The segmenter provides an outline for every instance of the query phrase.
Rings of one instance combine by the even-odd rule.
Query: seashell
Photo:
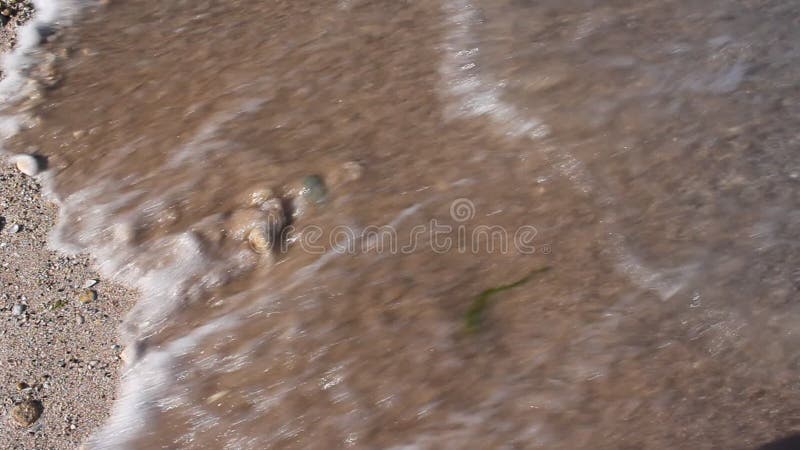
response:
[[[267,228],[263,226],[252,228],[248,234],[247,239],[251,249],[256,253],[261,254],[266,254],[270,252],[273,245],[273,241],[270,236]]]
[[[96,291],[89,289],[84,289],[78,296],[78,301],[85,304],[93,301],[97,299],[97,295]]]
[[[22,173],[28,176],[34,176],[38,174],[41,170],[41,166],[37,158],[31,155],[27,154],[17,154],[13,159],[16,166]]]
[[[83,288],[86,289],[90,288],[98,283],[98,280],[94,279],[87,279],[83,285]]]
[[[11,234],[14,234],[20,231],[21,230],[21,226],[20,225],[15,223],[10,226],[9,227],[7,231]]]

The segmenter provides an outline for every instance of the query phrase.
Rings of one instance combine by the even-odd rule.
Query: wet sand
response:
[[[57,63],[38,73],[39,98],[21,106],[41,123],[8,141],[17,152],[34,146],[52,161],[52,187],[65,203],[56,233],[63,248],[90,249],[104,271],[146,292],[125,322],[123,339],[137,349],[113,414],[89,443],[92,448],[198,447],[203,448],[645,448],[746,449],[796,430],[800,394],[797,390],[797,289],[798,169],[796,161],[797,97],[796,7],[780,2],[551,1],[277,2],[244,1],[111,3],[47,47]],[[433,220],[453,226],[535,227],[537,252],[441,252],[428,240],[406,253],[338,252],[332,242],[319,253],[300,246],[306,226],[327,231],[389,225],[402,236]],[[526,286],[508,291],[486,311],[479,332],[464,331],[464,316],[475,296],[545,265],[553,269]],[[275,234],[289,245],[285,252],[257,252],[247,238],[276,209],[295,229]],[[314,173],[327,185],[327,198],[310,206],[297,186]],[[454,214],[458,199],[470,199],[466,218]],[[363,169],[359,177],[343,176],[354,163]],[[252,201],[269,188],[269,201]]]

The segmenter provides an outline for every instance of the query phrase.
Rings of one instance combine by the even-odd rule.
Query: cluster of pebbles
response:
[[[329,196],[327,181],[321,175],[311,174],[301,178],[291,185],[278,188],[266,185],[253,187],[239,202],[240,207],[217,218],[211,226],[195,230],[205,237],[220,244],[224,241],[247,247],[265,262],[272,262],[276,256],[287,249],[283,246],[287,241],[287,225],[310,208],[326,202]],[[8,411],[8,418],[19,427],[28,428],[36,425],[44,410],[44,404],[33,396],[27,383],[19,383],[18,388],[27,395],[18,396]],[[35,154],[16,154],[9,159],[18,171],[29,177],[35,177],[47,169],[47,161]],[[335,185],[360,178],[364,169],[358,162],[344,163],[341,170],[333,174],[328,181]],[[99,280],[89,279],[81,285],[74,286],[77,292],[74,298],[77,305],[91,304],[96,301],[98,294],[94,289]],[[28,315],[28,304],[17,302],[10,308],[11,316],[25,319]],[[5,233],[17,233],[19,224],[3,224],[4,220],[0,217],[0,229]],[[47,309],[52,312],[66,306],[68,301],[58,300]],[[118,356],[124,361],[131,361],[131,352],[137,349],[128,348]],[[78,324],[86,320],[80,314]]]
[[[274,189],[267,187],[258,187],[249,192],[243,202],[243,207],[230,213],[225,228],[229,237],[237,241],[247,242],[251,250],[260,255],[272,256],[286,249],[281,244],[285,242],[284,232],[292,217],[301,214],[311,205],[322,203],[327,199],[327,188],[322,178],[318,175],[306,175],[300,182],[299,186],[288,190],[289,194],[285,196],[279,196]]]
[[[16,24],[20,25],[29,19],[33,13],[34,7],[32,0],[0,0],[0,22],[4,26],[12,20],[16,20]]]

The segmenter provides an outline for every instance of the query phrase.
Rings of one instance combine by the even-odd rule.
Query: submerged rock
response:
[[[344,177],[345,181],[354,181],[360,179],[363,175],[364,171],[364,167],[360,163],[356,161],[350,161],[342,164],[342,170]]]
[[[273,248],[274,242],[269,236],[269,232],[266,227],[260,226],[252,229],[248,234],[247,239],[251,249],[258,254],[266,254]]]
[[[270,188],[264,187],[260,187],[262,188],[257,188],[250,192],[248,199],[249,206],[256,208],[260,208],[264,204],[269,201],[276,198],[275,192]]]
[[[302,186],[299,194],[313,203],[320,203],[324,202],[327,196],[327,189],[323,180],[319,175],[308,175],[302,178]]]
[[[38,420],[42,413],[43,409],[42,405],[39,401],[33,400],[25,400],[11,408],[10,415],[14,422],[21,426],[25,427],[29,426]]]
[[[282,230],[286,224],[286,214],[281,201],[277,198],[272,198],[260,203],[258,209],[250,208],[234,211],[228,220],[227,228],[230,236],[238,240],[246,240],[253,251],[260,254],[268,253],[272,249],[279,238]]]

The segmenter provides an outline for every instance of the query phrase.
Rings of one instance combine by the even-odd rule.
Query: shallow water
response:
[[[794,238],[800,230],[798,145],[799,5],[778,1],[466,1],[174,1],[84,5],[78,20],[44,42],[34,90],[12,107],[24,128],[4,144],[7,151],[36,151],[49,159],[44,181],[62,206],[52,244],[65,251],[90,250],[104,273],[138,288],[143,298],[125,321],[128,365],[111,420],[90,441],[90,448],[749,448],[796,430],[800,393],[797,388],[800,249]],[[492,296],[478,326],[469,328],[465,316],[482,290],[510,283],[541,267],[551,267],[528,282]],[[255,253],[246,237],[255,225],[275,235],[274,249]],[[303,192],[311,174],[320,176],[328,193]],[[276,200],[252,202],[270,189]]]

